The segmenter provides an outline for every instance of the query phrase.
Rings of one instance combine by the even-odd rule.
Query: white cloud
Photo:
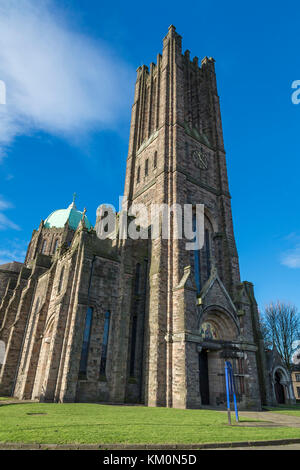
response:
[[[300,364],[300,340],[297,340],[293,342],[292,346],[295,350],[292,356],[292,363],[295,364]]]
[[[28,242],[17,238],[10,239],[5,239],[5,249],[1,245],[0,252],[0,265],[14,261],[23,262],[25,258],[28,244]]]
[[[12,221],[4,214],[0,212],[0,230],[12,229],[15,230],[20,230],[20,227]]]
[[[3,198],[4,197],[0,195],[0,211],[2,211],[13,207],[11,203]]]
[[[300,244],[298,244],[292,249],[288,250],[284,253],[282,255],[281,260],[281,264],[282,264],[290,268],[300,268]]]
[[[8,209],[13,207],[13,206],[10,202],[6,200],[0,195],[0,231],[8,229],[19,230],[21,230],[19,226],[9,219],[3,212],[4,211]]]
[[[60,13],[56,10],[53,0],[0,0],[0,79],[6,83],[6,105],[0,105],[0,161],[4,154],[5,146],[11,144],[15,137],[19,135],[42,131],[72,139],[89,131],[93,131],[107,126],[114,127],[119,119],[128,108],[134,73],[121,59],[114,57],[112,52],[101,42],[96,42],[72,29]]]

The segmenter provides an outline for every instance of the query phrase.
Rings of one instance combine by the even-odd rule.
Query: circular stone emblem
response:
[[[196,166],[201,169],[203,170],[207,170],[208,166],[208,163],[207,158],[203,151],[201,150],[194,150],[192,156]]]

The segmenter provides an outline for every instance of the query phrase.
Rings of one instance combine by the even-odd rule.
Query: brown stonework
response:
[[[141,403],[151,406],[198,408],[206,404],[225,407],[224,360],[231,360],[234,368],[240,407],[260,409],[262,400],[268,402],[267,375],[253,286],[240,280],[239,263],[234,234],[219,102],[217,90],[214,59],[206,57],[200,63],[197,57],[191,60],[189,51],[182,53],[181,38],[171,25],[156,63],[138,68],[131,122],[124,194],[129,203],[143,203],[150,209],[151,204],[194,204],[204,204],[206,245],[199,252],[199,281],[196,275],[198,259],[194,253],[186,249],[186,239],[175,239],[176,221],[174,215],[170,216],[170,239],[140,240],[99,240],[94,229],[87,229],[83,216],[76,230],[66,221],[64,226],[46,226],[42,220],[38,229],[34,231],[21,272],[0,269],[0,317],[1,321],[0,340],[5,342],[6,354],[0,377],[0,393],[10,394],[22,399],[63,402],[90,401]],[[198,161],[201,154],[202,166]]]

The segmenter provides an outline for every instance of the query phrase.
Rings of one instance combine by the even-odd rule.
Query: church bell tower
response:
[[[199,407],[204,404],[222,404],[224,400],[224,359],[232,359],[240,378],[239,399],[246,407],[250,402],[259,408],[260,394],[257,377],[259,357],[257,321],[257,309],[251,284],[240,282],[239,264],[234,235],[219,100],[217,89],[214,59],[206,57],[200,62],[196,56],[191,60],[189,51],[182,52],[182,39],[172,24],[163,40],[163,54],[158,54],[156,63],[138,68],[131,122],[127,167],[124,193],[130,204],[143,203],[150,209],[151,204],[166,204],[170,207],[174,204],[204,204],[204,227],[205,239],[203,248],[197,252],[186,251],[186,239],[175,239],[175,218],[170,219],[171,238],[167,240],[162,237],[150,241],[149,264],[147,335],[145,365],[145,403],[154,406]]]

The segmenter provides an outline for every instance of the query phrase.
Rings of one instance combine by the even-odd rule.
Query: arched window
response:
[[[102,348],[101,354],[100,369],[100,375],[104,376],[106,371],[107,354],[108,344],[109,335],[110,323],[110,313],[108,310],[105,314],[104,329],[103,333]]]
[[[47,245],[47,241],[44,239],[42,245],[42,253],[44,254],[46,250]]]
[[[197,290],[197,294],[200,294],[201,288],[201,265],[200,250],[196,249],[198,250],[194,250],[194,273],[196,286]],[[193,230],[195,233],[197,229],[196,218],[196,214],[193,214]]]
[[[145,177],[149,176],[148,175],[149,164],[149,160],[147,159],[146,158],[145,165]]]
[[[154,168],[157,168],[157,151],[155,151],[154,156],[153,164]]]
[[[93,312],[93,308],[89,307],[88,307],[86,315],[85,325],[84,332],[82,348],[81,355],[79,373],[79,377],[84,379],[85,377],[86,379],[87,368],[88,356],[90,340]]]
[[[60,277],[58,287],[58,291],[57,289],[58,295],[61,291],[63,281],[64,271],[64,266],[63,266],[60,273]]]

